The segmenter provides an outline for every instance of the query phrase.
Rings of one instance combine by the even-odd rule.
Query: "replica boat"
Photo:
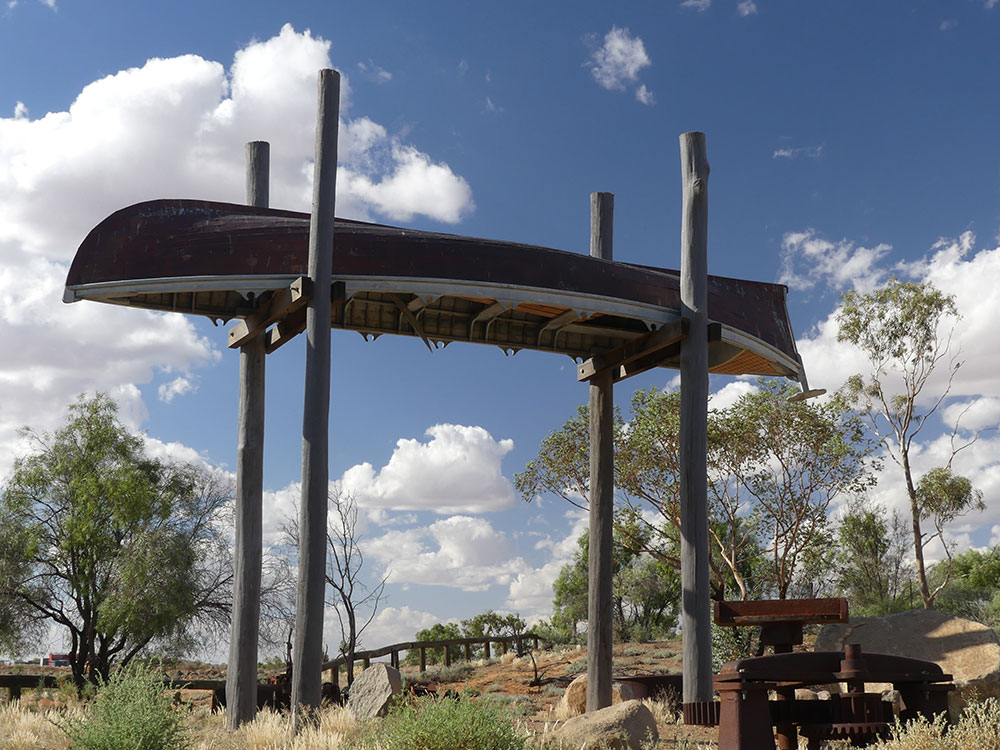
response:
[[[456,341],[497,345],[507,353],[529,348],[565,354],[580,362],[617,350],[650,351],[646,343],[657,331],[680,330],[681,306],[678,272],[535,246],[337,219],[335,225],[331,327],[357,331],[370,339],[386,333],[421,337],[431,349]],[[218,320],[244,319],[230,334],[231,347],[263,331],[272,351],[304,328],[310,215],[303,213],[197,200],[157,200],[129,206],[110,215],[88,234],[73,260],[66,283],[64,301],[93,300],[112,304],[201,315]],[[785,304],[787,289],[782,285],[708,276],[709,368],[712,373],[784,376],[805,382]],[[679,336],[664,337],[643,366],[679,367]],[[635,373],[622,371],[615,379]]]

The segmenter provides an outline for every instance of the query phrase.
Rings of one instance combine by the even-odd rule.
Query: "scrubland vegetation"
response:
[[[347,708],[329,706],[319,713],[315,725],[292,737],[287,715],[265,710],[254,721],[233,732],[227,729],[223,715],[176,703],[170,692],[160,690],[155,674],[136,666],[114,673],[93,699],[73,699],[65,710],[39,710],[16,703],[0,705],[0,750],[254,750],[324,750],[331,747],[346,750],[561,750],[552,732],[561,716],[552,712],[548,722],[528,722],[501,699],[507,696],[466,691],[459,699],[428,697],[406,699],[397,703],[386,718],[358,722]],[[992,699],[970,705],[958,724],[949,727],[941,717],[896,727],[891,738],[871,746],[877,750],[1000,750],[1000,703]],[[684,748],[694,750],[714,747],[713,732],[683,727],[673,701],[661,700],[646,702],[660,730],[661,740],[644,748]],[[830,750],[842,746],[831,742]]]

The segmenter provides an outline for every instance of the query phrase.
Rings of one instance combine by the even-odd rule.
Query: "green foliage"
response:
[[[565,673],[570,675],[585,672],[587,669],[587,657],[585,656],[568,664],[565,666]]]
[[[526,502],[546,493],[558,496],[578,507],[586,508],[589,495],[589,408],[585,405],[578,407],[576,414],[559,429],[553,431],[543,439],[537,457],[528,462],[525,471],[515,475],[514,486]],[[620,413],[616,409],[614,413],[615,438],[616,446],[620,439],[622,422]]]
[[[936,526],[940,527],[970,510],[985,510],[981,491],[975,489],[968,478],[954,474],[949,467],[937,467],[930,470],[921,477],[916,488],[918,504],[922,520],[933,519]]]
[[[986,551],[969,550],[954,557],[949,582],[936,599],[936,607],[943,611],[983,623],[1000,632],[1000,545]],[[933,584],[940,585],[947,573],[946,563],[940,563],[932,568],[930,577]]]
[[[88,713],[81,718],[69,717],[61,726],[71,741],[71,750],[179,750],[190,746],[182,714],[172,710],[172,700],[155,673],[134,664],[113,672],[107,680],[100,682],[97,696],[91,704]]]
[[[514,727],[510,709],[500,702],[491,700],[462,698],[458,699],[426,697],[413,700],[403,700],[394,704],[386,718],[365,725],[357,736],[348,740],[345,746],[364,750],[522,750],[527,747],[527,736]]]
[[[551,621],[542,619],[538,621],[531,629],[531,632],[538,636],[540,641],[548,647],[564,646],[570,644],[575,644],[579,645],[577,638],[571,637],[568,630],[562,628],[556,625]]]
[[[116,404],[105,394],[71,404],[67,424],[53,435],[24,432],[34,451],[15,461],[13,471],[0,496],[0,526],[5,530],[0,547],[0,612],[30,613],[31,619],[18,621],[16,629],[42,626],[50,622],[67,629],[72,668],[78,686],[86,678],[107,677],[113,662],[126,663],[151,643],[174,644],[180,650],[194,639],[194,626],[222,628],[227,623],[232,561],[219,517],[230,499],[229,489],[195,466],[167,463],[145,456],[142,437],[128,431],[118,420]],[[9,624],[0,623],[0,630],[10,630]]]
[[[756,656],[759,647],[760,627],[721,627],[715,624],[713,619],[711,626],[713,671],[717,673],[723,665],[729,662]]]
[[[972,488],[950,476],[950,458],[945,468],[930,471],[922,490],[913,475],[909,457],[913,443],[923,427],[948,396],[952,379],[961,365],[955,357],[947,360],[952,332],[943,330],[959,318],[953,298],[925,283],[903,282],[892,277],[884,286],[866,294],[850,291],[845,293],[837,319],[839,325],[838,340],[855,344],[868,359],[869,372],[850,377],[841,394],[866,415],[872,429],[903,473],[910,507],[913,547],[920,593],[925,607],[931,608],[941,588],[929,589],[922,551],[934,537],[941,536],[944,524],[977,506],[980,500]],[[928,382],[941,364],[949,370],[946,385],[935,394],[927,391]],[[937,533],[928,536],[921,531],[920,521],[934,519]],[[953,442],[960,426],[954,425],[952,457],[964,447]]]
[[[586,557],[579,550],[574,556],[573,562],[562,567],[553,583],[553,613],[550,625],[556,636],[556,640],[561,643],[582,642],[577,625],[588,618],[588,583]],[[585,543],[582,536],[578,542],[581,546]]]
[[[501,707],[505,707],[511,717],[525,717],[530,716],[535,713],[533,701],[529,696],[520,694],[512,694],[494,693],[484,697],[487,701]]]
[[[933,363],[940,353],[939,325],[944,319],[958,317],[953,296],[942,293],[930,284],[900,281],[893,277],[882,287],[866,294],[851,289],[844,293],[838,320],[839,326],[838,341],[851,341],[860,348],[877,367],[877,372],[908,367],[917,362]],[[874,394],[882,393],[880,386],[875,386]]]
[[[767,545],[768,568],[764,571],[768,586],[778,598],[786,598],[803,566],[831,547],[832,538],[827,521],[828,508],[836,497],[864,492],[873,482],[867,462],[872,447],[865,434],[863,423],[836,400],[820,403],[787,401],[796,392],[793,386],[772,380],[758,380],[758,391],[743,395],[734,406],[719,413],[716,419],[721,436],[717,460],[740,482],[760,526],[761,542]],[[740,446],[738,451],[720,450],[724,446]]]
[[[452,640],[462,638],[460,626],[454,623],[437,623],[431,627],[416,632],[416,641],[431,641]],[[444,663],[444,647],[425,648],[425,658],[427,664],[433,664]],[[419,654],[417,648],[409,651],[404,661],[408,664],[414,665],[419,663]],[[463,654],[460,646],[451,646],[448,654],[452,660],[460,659]]]
[[[485,636],[497,637],[504,636],[515,636],[526,631],[526,622],[516,613],[500,614],[491,609],[461,622],[463,637],[470,638]]]
[[[491,609],[471,618],[461,621],[461,625],[453,623],[438,623],[429,628],[417,632],[416,641],[441,641],[468,638],[513,637],[526,632],[527,627],[525,622],[518,613],[500,614]],[[444,662],[444,646],[425,648],[426,664],[436,664]],[[448,646],[450,660],[465,658],[465,645]],[[416,648],[408,652],[404,664],[415,665],[419,663],[419,653]],[[473,658],[484,657],[483,645],[472,645],[471,651]],[[499,644],[491,644],[491,648],[500,649]]]
[[[890,514],[884,507],[864,498],[856,498],[850,502],[837,530],[838,545],[837,564],[838,590],[849,600],[852,614],[859,616],[878,616],[908,609],[910,603],[903,591],[912,579],[912,567],[907,560],[908,532],[903,520],[896,511]]]
[[[618,524],[615,528],[612,550],[612,602],[614,637],[619,641],[646,641],[665,636],[675,626],[680,590],[680,582],[675,568],[623,544],[623,535],[632,543],[650,533],[640,526],[624,532],[622,524]],[[562,568],[553,586],[554,595],[552,625],[562,630],[569,640],[576,640],[578,622],[587,620],[589,548],[589,533],[585,531],[578,540],[578,548],[571,562]]]
[[[827,508],[836,497],[862,491],[871,484],[870,443],[859,419],[840,401],[788,403],[788,397],[796,392],[793,386],[763,379],[732,406],[709,412],[708,453],[712,588],[714,598],[725,598],[728,592],[742,599],[754,592],[783,598],[822,578],[812,575],[829,562],[832,534],[827,524]],[[621,546],[649,556],[659,564],[658,572],[679,569],[679,393],[650,389],[635,392],[627,430],[616,414],[615,451],[615,484],[619,489],[616,530]],[[514,480],[525,501],[547,491],[580,506],[587,500],[589,475],[589,438],[587,408],[581,406],[575,416],[544,439],[538,454]],[[585,607],[581,577],[587,568],[564,571],[555,588],[560,607],[552,624],[568,629]],[[632,570],[640,587],[651,580],[647,572]],[[661,516],[655,523],[648,516],[650,506]]]
[[[462,638],[516,636],[525,632],[527,628],[526,622],[516,613],[500,614],[491,609],[461,622]],[[484,655],[484,648],[476,645],[473,649],[474,657],[480,657]]]

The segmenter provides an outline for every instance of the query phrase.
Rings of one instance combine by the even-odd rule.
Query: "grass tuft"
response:
[[[922,718],[894,727],[891,738],[871,746],[874,750],[966,750],[970,748],[977,750],[1000,750],[1000,702],[994,697],[984,701],[968,704],[956,726],[948,726],[943,715],[939,715],[932,721]]]
[[[384,719],[365,722],[359,731],[345,743],[343,747],[359,750],[525,750],[528,736],[515,728],[511,714],[505,707],[494,701],[425,697],[414,700],[398,701]]]

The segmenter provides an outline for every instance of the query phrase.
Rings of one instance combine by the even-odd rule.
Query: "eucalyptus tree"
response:
[[[778,598],[786,598],[804,564],[824,550],[832,547],[833,537],[828,520],[829,507],[837,498],[861,495],[873,484],[870,457],[872,445],[859,418],[835,398],[820,402],[788,400],[796,391],[796,387],[771,380],[760,380],[756,391],[748,393],[720,415],[722,440],[719,453],[724,457],[735,451],[740,454],[739,462],[732,466],[760,526],[760,542],[766,549],[768,583]]]
[[[954,488],[945,489],[941,481],[945,475],[932,475],[922,494],[911,463],[915,441],[948,397],[954,378],[962,363],[950,347],[958,315],[953,296],[941,292],[928,283],[904,282],[892,278],[882,287],[867,293],[852,290],[845,293],[837,317],[839,325],[838,340],[855,344],[868,360],[868,372],[850,377],[843,390],[844,396],[861,409],[889,456],[901,469],[910,509],[910,519],[919,589],[924,608],[932,608],[936,593],[929,588],[924,556],[925,546],[944,530],[928,537],[921,529],[921,520],[935,518],[946,523],[976,507],[980,500],[974,491],[950,495]],[[951,457],[941,471],[951,475],[951,459],[972,441],[957,446],[958,423],[953,426]],[[935,511],[942,503],[949,504],[943,515]]]
[[[32,451],[17,459],[0,495],[0,528],[4,529],[0,553],[0,612],[21,614],[18,630],[57,625],[67,632],[71,668],[78,687],[87,680],[106,679],[113,665],[124,665],[153,645],[188,650],[208,635],[222,635],[227,627],[231,603],[232,559],[225,528],[232,497],[231,483],[190,464],[164,462],[146,454],[142,437],[129,431],[118,419],[116,404],[104,393],[72,403],[65,425],[51,435],[23,430]]]
[[[785,598],[808,560],[814,560],[816,551],[830,547],[831,534],[826,522],[827,511],[834,498],[863,491],[872,481],[868,457],[872,447],[856,417],[836,398],[823,403],[787,401],[797,391],[791,386],[763,380],[730,407],[710,410],[708,432],[708,474],[713,598],[722,599],[732,592],[740,598],[769,593]],[[644,553],[678,570],[679,490],[679,393],[653,389],[635,392],[629,422],[616,417],[615,476],[618,495],[617,531],[622,545]],[[586,407],[580,407],[577,415],[544,439],[537,455],[515,479],[515,486],[526,501],[546,490],[584,508],[588,497]]]
[[[850,600],[852,611],[864,616],[877,616],[908,608],[909,602],[904,593],[906,588],[913,580],[912,566],[908,559],[909,535],[905,521],[898,511],[890,511],[873,499],[859,496],[850,501],[839,521],[837,529],[837,585],[840,592]]]
[[[622,526],[615,527],[612,567],[612,617],[615,641],[646,641],[665,636],[675,626],[680,596],[680,581],[678,571],[673,567],[622,543]],[[589,533],[585,530],[577,541],[577,549],[571,561],[562,567],[553,585],[553,613],[551,624],[564,639],[575,640],[578,623],[587,619]],[[647,532],[634,528],[629,532],[631,540]]]

